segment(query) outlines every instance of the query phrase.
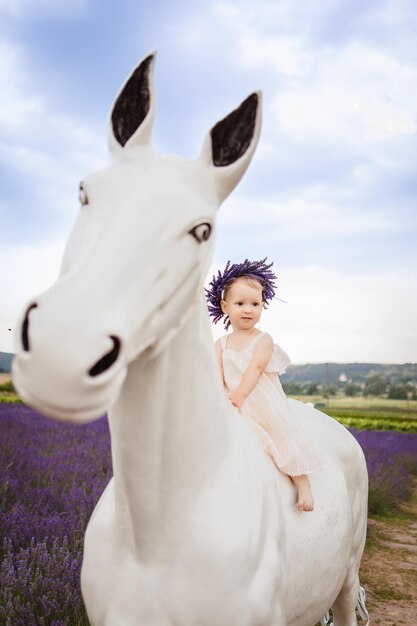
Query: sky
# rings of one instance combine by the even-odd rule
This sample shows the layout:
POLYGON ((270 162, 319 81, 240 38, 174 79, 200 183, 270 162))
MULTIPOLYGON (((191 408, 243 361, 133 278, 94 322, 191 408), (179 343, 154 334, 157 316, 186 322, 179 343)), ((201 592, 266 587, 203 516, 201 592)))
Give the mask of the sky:
MULTIPOLYGON (((228 0, 143 2, 139 0, 0 0, 0 351, 14 351, 15 321, 28 300, 56 280, 65 241, 78 210, 78 183, 86 174, 107 165, 107 120, 118 89, 141 58, 156 48, 158 53, 155 71, 157 110, 153 141, 156 150, 196 159, 207 131, 257 88, 263 92, 263 126, 259 146, 244 178, 218 212, 216 249, 208 278, 226 263, 268 257, 278 275, 278 297, 263 314, 260 327, 288 352, 293 362, 377 362, 394 363, 417 362, 417 206, 417 135, 417 15, 413 0, 228 0)), ((215 339, 224 332, 220 324, 212 328, 215 339)))

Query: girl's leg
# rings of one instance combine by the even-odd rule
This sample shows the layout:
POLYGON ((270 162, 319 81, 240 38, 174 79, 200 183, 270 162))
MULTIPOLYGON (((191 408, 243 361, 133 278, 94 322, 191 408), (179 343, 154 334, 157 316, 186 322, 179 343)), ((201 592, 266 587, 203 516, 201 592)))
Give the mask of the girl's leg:
MULTIPOLYGON (((305 473, 304 475, 289 475, 297 487, 298 495, 297 508, 301 511, 313 511, 313 498, 308 477, 305 473)), ((254 419, 249 419, 250 423, 256 432, 257 436, 265 451, 271 458, 280 471, 285 471, 280 468, 278 462, 275 457, 275 448, 269 435, 254 419)))
POLYGON ((296 475, 290 475, 290 477, 293 481, 297 487, 298 491, 298 495, 297 508, 301 511, 312 511, 314 507, 313 498, 308 477, 305 473, 304 475, 294 476, 296 475))

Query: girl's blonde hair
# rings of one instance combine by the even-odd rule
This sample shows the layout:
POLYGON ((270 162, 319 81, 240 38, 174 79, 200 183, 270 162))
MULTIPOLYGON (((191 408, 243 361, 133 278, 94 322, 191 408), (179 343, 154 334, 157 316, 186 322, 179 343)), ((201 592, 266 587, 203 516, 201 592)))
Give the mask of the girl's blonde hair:
POLYGON ((223 290, 222 295, 222 300, 226 300, 226 297, 231 287, 235 282, 239 280, 244 279, 248 285, 256 289, 261 290, 262 294, 262 300, 265 301, 264 296, 263 290, 263 286, 260 281, 249 276, 239 276, 226 285, 223 290))

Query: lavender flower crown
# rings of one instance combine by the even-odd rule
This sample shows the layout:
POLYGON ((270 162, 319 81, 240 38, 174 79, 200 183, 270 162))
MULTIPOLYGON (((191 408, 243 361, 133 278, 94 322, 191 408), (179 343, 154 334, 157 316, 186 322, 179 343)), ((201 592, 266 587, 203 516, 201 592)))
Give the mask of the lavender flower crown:
POLYGON ((266 258, 260 261, 249 261, 247 258, 243 263, 231 265, 229 260, 227 263, 223 273, 219 270, 217 275, 213 276, 209 289, 205 289, 209 314, 215 324, 224 317, 224 326, 227 331, 230 324, 229 316, 224 313, 221 308, 220 302, 224 297, 224 289, 240 277, 249 277, 255 279, 261 283, 262 287, 262 299, 266 306, 275 296, 275 281, 277 277, 270 269, 273 263, 265 264, 266 258))

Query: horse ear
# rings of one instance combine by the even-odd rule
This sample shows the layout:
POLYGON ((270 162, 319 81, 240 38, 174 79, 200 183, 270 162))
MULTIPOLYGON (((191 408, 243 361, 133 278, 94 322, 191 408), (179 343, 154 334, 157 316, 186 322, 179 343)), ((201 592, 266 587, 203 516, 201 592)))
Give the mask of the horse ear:
POLYGON ((245 172, 253 156, 259 139, 261 126, 261 92, 254 92, 240 104, 240 106, 219 122, 211 129, 204 142, 200 158, 213 171, 220 205, 236 186, 245 172))
POLYGON ((153 69, 156 52, 152 53, 142 60, 129 77, 121 89, 114 103, 110 118, 109 131, 109 147, 111 151, 118 151, 122 148, 127 148, 133 145, 144 145, 150 142, 155 110, 155 101, 153 75, 153 69))

